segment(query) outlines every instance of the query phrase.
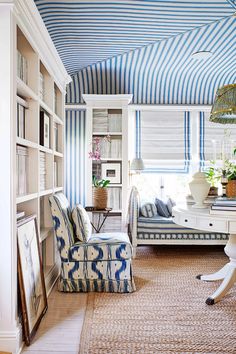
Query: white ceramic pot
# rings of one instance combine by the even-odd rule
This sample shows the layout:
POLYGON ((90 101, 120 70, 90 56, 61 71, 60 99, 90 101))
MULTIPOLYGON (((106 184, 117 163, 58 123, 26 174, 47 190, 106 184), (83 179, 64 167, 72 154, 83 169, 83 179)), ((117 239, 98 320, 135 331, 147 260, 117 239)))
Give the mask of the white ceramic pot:
POLYGON ((195 202, 195 204, 191 207, 196 208, 206 208, 207 206, 203 204, 204 201, 208 194, 210 187, 210 183, 207 182, 205 175, 203 172, 198 172, 193 175, 192 180, 189 184, 191 194, 195 202))

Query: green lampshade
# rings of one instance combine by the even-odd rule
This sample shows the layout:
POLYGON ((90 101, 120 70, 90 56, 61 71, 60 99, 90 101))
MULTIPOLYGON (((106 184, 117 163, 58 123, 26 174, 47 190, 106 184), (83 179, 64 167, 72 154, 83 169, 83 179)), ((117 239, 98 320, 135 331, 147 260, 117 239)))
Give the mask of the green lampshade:
POLYGON ((236 124, 236 84, 230 84, 218 89, 216 95, 215 101, 212 107, 211 114, 209 120, 212 122, 226 124, 236 124))

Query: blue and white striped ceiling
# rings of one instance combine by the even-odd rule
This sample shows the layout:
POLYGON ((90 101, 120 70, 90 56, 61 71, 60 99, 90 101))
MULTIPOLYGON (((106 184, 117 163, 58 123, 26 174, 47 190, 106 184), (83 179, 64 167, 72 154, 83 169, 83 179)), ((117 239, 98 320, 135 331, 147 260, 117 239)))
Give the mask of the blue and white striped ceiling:
POLYGON ((110 1, 86 0, 82 1, 68 0, 55 1, 35 0, 37 6, 58 51, 69 73, 72 74, 89 65, 149 44, 169 38, 215 21, 218 21, 224 17, 231 16, 235 10, 231 4, 225 0, 213 0, 197 1, 183 0, 179 1, 165 0, 129 0, 110 1))
POLYGON ((235 27, 236 19, 233 15, 236 9, 235 0, 200 0, 196 1, 184 0, 179 1, 165 0, 140 0, 94 1, 59 0, 55 1, 35 0, 37 6, 64 64, 68 71, 72 75, 73 81, 69 87, 67 103, 82 103, 81 93, 133 93, 135 103, 146 103, 211 104, 216 90, 219 86, 236 81, 236 65, 235 61, 236 45, 235 27), (214 54, 204 62, 192 58, 191 54, 197 51, 210 51, 214 54))

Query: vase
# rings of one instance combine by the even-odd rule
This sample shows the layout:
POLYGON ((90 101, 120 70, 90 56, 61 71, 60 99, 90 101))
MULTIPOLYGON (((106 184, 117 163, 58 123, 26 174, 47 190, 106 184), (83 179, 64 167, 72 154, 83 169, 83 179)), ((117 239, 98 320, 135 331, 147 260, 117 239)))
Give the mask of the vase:
POLYGON ((210 183, 207 182, 205 175, 203 172, 198 172, 194 174, 192 180, 189 184, 189 189, 190 187, 191 194, 195 202, 195 204, 191 207, 194 208, 205 208, 208 206, 203 204, 203 203, 209 192, 210 187, 210 183))
POLYGON ((94 208, 101 210, 101 209, 105 209, 107 206, 107 201, 108 195, 107 188, 97 187, 93 189, 93 204, 94 208))
POLYGON ((226 196, 230 198, 235 197, 236 197, 236 180, 229 180, 226 186, 226 196))

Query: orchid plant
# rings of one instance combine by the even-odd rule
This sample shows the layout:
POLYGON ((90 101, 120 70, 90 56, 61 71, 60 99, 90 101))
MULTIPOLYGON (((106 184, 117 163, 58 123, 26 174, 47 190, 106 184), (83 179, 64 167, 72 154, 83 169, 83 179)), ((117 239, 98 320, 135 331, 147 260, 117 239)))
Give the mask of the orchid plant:
POLYGON ((93 148, 92 151, 89 152, 89 158, 90 158, 97 161, 101 160, 101 147, 102 143, 110 142, 110 135, 108 135, 102 138, 97 136, 93 138, 92 143, 93 148))

